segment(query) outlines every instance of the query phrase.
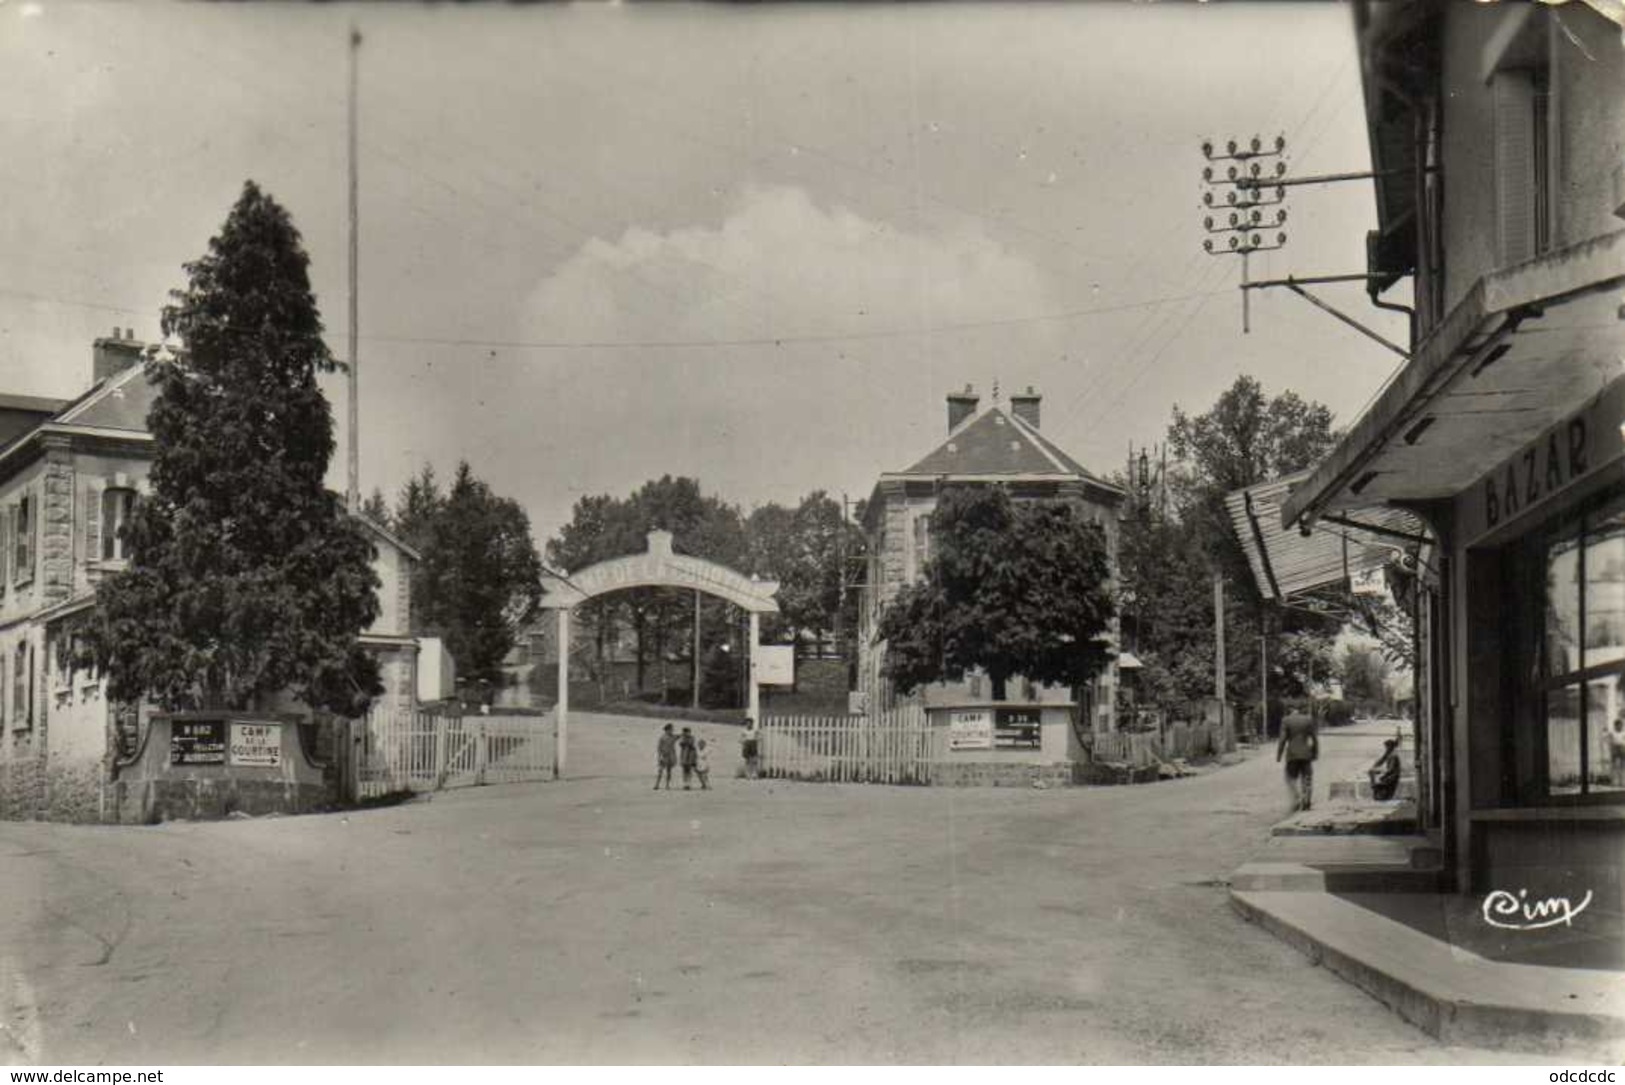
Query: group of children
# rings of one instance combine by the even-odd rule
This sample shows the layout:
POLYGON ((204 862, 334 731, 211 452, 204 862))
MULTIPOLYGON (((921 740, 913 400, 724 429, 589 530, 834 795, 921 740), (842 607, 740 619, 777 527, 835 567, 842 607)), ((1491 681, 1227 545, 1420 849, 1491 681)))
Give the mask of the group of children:
MULTIPOLYGON (((657 742, 657 774, 654 789, 658 790, 664 780, 666 789, 671 790, 673 768, 680 765, 683 771, 684 789, 692 789, 691 780, 697 775, 702 790, 709 790, 710 763, 706 740, 697 738, 689 727, 684 727, 680 735, 675 734, 672 724, 666 723, 657 742)), ((754 779, 759 775, 759 731, 754 720, 747 717, 741 736, 741 751, 745 765, 745 776, 754 779)))
POLYGON ((691 781, 697 774, 702 789, 709 790, 709 759, 706 740, 695 738, 690 727, 684 727, 680 736, 674 734, 673 724, 666 723, 657 743, 657 776, 654 788, 659 790, 663 778, 667 789, 671 789, 672 769, 680 763, 682 770, 685 790, 692 788, 691 781))

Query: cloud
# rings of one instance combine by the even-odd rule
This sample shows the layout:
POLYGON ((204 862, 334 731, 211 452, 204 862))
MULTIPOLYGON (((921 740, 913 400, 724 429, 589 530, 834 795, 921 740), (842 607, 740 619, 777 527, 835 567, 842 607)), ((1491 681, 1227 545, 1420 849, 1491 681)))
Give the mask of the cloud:
POLYGON ((870 335, 901 332, 1044 312, 1049 303, 1047 287, 1035 266, 972 225, 916 232, 862 217, 845 207, 820 207, 799 187, 749 188, 721 225, 684 227, 661 233, 634 227, 614 241, 590 240, 531 293, 522 324, 527 337, 550 341, 692 341, 870 335))
POLYGON ((487 412, 476 427, 452 426, 473 455, 485 439, 525 467, 512 488, 530 507, 543 535, 567 519, 570 502, 585 492, 626 493, 666 472, 698 476, 708 491, 747 505, 768 499, 791 503, 814 488, 865 493, 879 471, 904 467, 941 436, 944 391, 968 382, 1033 380, 1032 362, 1055 354, 1066 329, 1050 321, 915 336, 914 330, 1052 312, 1058 307, 1044 276, 1028 259, 988 236, 979 224, 906 228, 814 200, 800 187, 747 188, 720 222, 658 230, 632 227, 616 239, 591 239, 532 289, 519 322, 523 339, 546 343, 647 344, 641 347, 564 349, 527 353, 521 369, 493 369, 487 412))

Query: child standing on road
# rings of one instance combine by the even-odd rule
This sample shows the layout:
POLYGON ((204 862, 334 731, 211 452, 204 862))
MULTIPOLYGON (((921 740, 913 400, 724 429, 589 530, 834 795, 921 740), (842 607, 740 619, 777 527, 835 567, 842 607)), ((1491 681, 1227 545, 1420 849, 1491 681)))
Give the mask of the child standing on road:
POLYGON ((694 737, 690 728, 684 727, 678 743, 681 767, 683 771, 684 789, 691 789, 691 778, 697 762, 697 751, 694 737))
POLYGON ((696 754, 695 771, 699 778, 702 790, 709 790, 708 779, 710 768, 706 739, 699 739, 697 743, 696 754))
POLYGON ((677 740, 671 724, 666 723, 657 742, 657 776, 654 789, 659 790, 662 778, 665 780, 666 789, 670 790, 672 773, 677 761, 677 740))
POLYGON ((755 720, 747 716, 741 736, 741 751, 745 766, 745 776, 753 780, 759 776, 760 733, 755 720))

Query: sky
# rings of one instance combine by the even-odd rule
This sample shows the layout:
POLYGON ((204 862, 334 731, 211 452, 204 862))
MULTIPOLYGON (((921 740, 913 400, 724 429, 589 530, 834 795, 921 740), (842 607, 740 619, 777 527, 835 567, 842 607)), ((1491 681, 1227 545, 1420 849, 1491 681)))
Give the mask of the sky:
MULTIPOLYGON (((1252 291, 1251 334, 1242 334, 1239 260, 1202 252, 1201 141, 1285 135, 1293 175, 1369 169, 1350 8, 1333 4, 712 4, 188 6, 0 1, 0 392, 69 397, 89 386, 92 339, 118 325, 155 341, 161 308, 251 177, 290 211, 310 254, 313 284, 335 355, 348 353, 346 111, 348 26, 359 27, 360 477, 392 498, 425 462, 448 478, 459 460, 529 510, 538 544, 555 534, 584 494, 628 494, 647 479, 680 473, 743 509, 815 491, 866 497, 881 472, 906 468, 946 436, 946 392, 1038 389, 1045 433, 1100 475, 1117 469, 1133 445, 1163 440, 1174 407, 1200 413, 1241 374, 1324 403, 1347 425, 1396 366, 1399 358, 1283 290, 1252 291)), ((1286 248, 1252 258, 1253 277, 1359 273, 1376 210, 1369 182, 1291 188, 1286 248)), ((1399 342, 1404 320, 1371 307, 1358 286, 1326 286, 1323 296, 1399 342)), ((339 433, 330 483, 344 488, 345 383, 327 381, 339 433)))

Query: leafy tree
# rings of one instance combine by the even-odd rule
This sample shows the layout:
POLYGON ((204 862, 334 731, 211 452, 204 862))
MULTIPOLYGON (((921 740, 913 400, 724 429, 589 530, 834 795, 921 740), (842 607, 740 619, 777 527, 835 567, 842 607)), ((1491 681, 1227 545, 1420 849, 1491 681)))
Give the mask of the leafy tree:
POLYGON ((1361 645, 1350 644, 1345 646, 1338 663, 1338 672, 1343 685, 1344 698, 1349 701, 1386 704, 1389 699, 1387 686, 1390 670, 1389 663, 1381 651, 1361 645))
MULTIPOLYGON (((546 547, 549 563, 570 573, 598 562, 645 551, 647 532, 658 528, 672 533, 674 551, 736 568, 744 568, 750 551, 739 510, 716 496, 704 494, 697 479, 668 476, 646 482, 625 500, 606 495, 584 497, 577 502, 570 521, 546 547)), ((597 669, 601 677, 607 670, 606 654, 623 627, 634 634, 638 688, 643 689, 649 660, 659 661, 663 671, 671 652, 688 653, 684 673, 692 674, 694 594, 686 589, 633 588, 583 604, 575 613, 596 643, 597 669)), ((731 628, 732 605, 707 597, 701 601, 702 642, 713 643, 731 628)))
POLYGON ((500 681, 502 660, 512 648, 519 630, 532 618, 541 596, 541 562, 533 542, 527 513, 512 499, 497 495, 461 461, 449 491, 440 498, 429 469, 406 488, 397 518, 421 542, 420 595, 415 602, 416 622, 424 630, 442 634, 461 671, 471 679, 500 681))
POLYGON ((392 523, 392 516, 386 499, 381 489, 375 488, 363 504, 361 513, 381 526, 388 528, 392 523))
POLYGON ((843 518, 840 504, 820 489, 807 495, 794 510, 772 503, 754 509, 745 523, 750 549, 750 572, 778 582, 782 622, 792 637, 804 632, 819 638, 838 629, 855 629, 857 613, 857 591, 842 592, 843 559, 851 569, 854 558, 861 557, 865 546, 861 528, 843 518))
POLYGON ((91 640, 116 700, 152 699, 166 709, 254 709, 268 696, 288 689, 310 706, 357 716, 381 690, 376 662, 359 647, 357 635, 379 615, 371 541, 322 484, 334 448, 332 412, 315 379, 339 367, 324 342, 301 239, 287 212, 250 180, 206 255, 186 266, 189 284, 162 313, 162 333, 182 340, 184 352, 148 362, 148 376, 159 390, 147 422, 154 439, 150 497, 138 503, 124 533, 132 551, 129 567, 101 582, 91 640))
MULTIPOLYGON (((1240 376, 1206 413, 1192 416, 1176 407, 1167 435, 1174 458, 1169 481, 1179 523, 1206 552, 1210 567, 1224 574, 1227 639, 1227 687, 1233 699, 1256 701, 1260 683, 1259 639, 1266 641, 1272 691, 1300 689, 1307 672, 1300 674, 1297 657, 1283 664, 1281 635, 1300 632, 1328 641, 1341 626, 1338 620, 1269 606, 1259 593, 1223 502, 1229 492, 1311 467, 1329 452, 1338 438, 1329 408, 1288 391, 1269 398, 1256 378, 1240 376)), ((1186 591, 1211 601, 1211 576, 1185 584, 1186 591)), ((1294 645, 1299 657, 1303 645, 1294 645)))
POLYGON ((1111 659, 1104 640, 1113 612, 1105 538, 1100 528, 1086 519, 1081 507, 1069 502, 1015 502, 1002 486, 951 486, 944 489, 932 519, 933 553, 920 580, 903 588, 881 616, 878 633, 887 643, 886 673, 905 694, 929 682, 960 679, 972 667, 988 674, 994 699, 1004 699, 1006 682, 1013 674, 1047 684, 1083 685, 1111 659))
POLYGON ((1331 635, 1319 628, 1284 631, 1277 637, 1271 680, 1275 692, 1282 697, 1311 697, 1325 681, 1335 676, 1336 666, 1331 635))

